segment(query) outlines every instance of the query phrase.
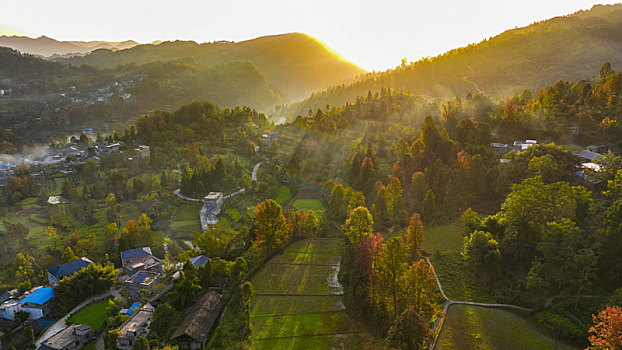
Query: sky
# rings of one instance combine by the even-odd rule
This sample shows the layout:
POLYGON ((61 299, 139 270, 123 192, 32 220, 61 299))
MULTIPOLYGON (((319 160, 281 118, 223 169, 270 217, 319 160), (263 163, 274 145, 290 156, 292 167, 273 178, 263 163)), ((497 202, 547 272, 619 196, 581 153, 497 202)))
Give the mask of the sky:
POLYGON ((403 58, 413 62, 423 57, 432 56, 494 36, 508 29, 529 25, 534 22, 591 8, 595 3, 616 3, 614 1, 564 0, 400 0, 315 0, 311 1, 285 0, 89 0, 0 0, 0 34, 24 34, 35 37, 43 35, 60 40, 95 40, 118 41, 131 39, 143 43, 159 40, 193 40, 199 42, 219 40, 241 41, 267 35, 291 32, 301 32, 314 36, 347 59, 367 70, 383 70, 397 66, 403 58))

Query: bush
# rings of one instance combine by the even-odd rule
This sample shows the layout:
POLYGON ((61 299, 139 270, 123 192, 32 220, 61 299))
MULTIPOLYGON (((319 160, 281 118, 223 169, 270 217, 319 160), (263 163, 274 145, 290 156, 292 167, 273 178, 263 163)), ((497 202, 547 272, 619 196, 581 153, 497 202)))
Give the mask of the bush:
POLYGON ((544 311, 536 314, 535 318, 540 328, 563 339, 566 339, 574 343, 583 344, 587 336, 587 334, 579 327, 569 319, 559 314, 549 311, 544 311))

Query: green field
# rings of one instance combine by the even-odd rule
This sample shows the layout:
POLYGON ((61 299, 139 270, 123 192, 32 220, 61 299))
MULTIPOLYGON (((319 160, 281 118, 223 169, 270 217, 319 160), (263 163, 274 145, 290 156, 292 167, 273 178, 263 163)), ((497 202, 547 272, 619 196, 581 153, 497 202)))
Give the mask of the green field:
POLYGON ((275 257, 253 277, 252 282, 256 290, 251 307, 251 326, 253 342, 252 349, 293 349, 376 348, 376 341, 347 314, 341 299, 343 289, 337 278, 340 256, 344 241, 337 239, 308 239, 291 244, 284 253, 275 257))
POLYGON ((457 349, 461 350, 476 349, 511 349, 515 350, 548 349, 574 349, 542 334, 530 323, 522 317, 511 312, 497 309, 462 305, 452 305, 448 310, 447 317, 435 349, 457 349))
POLYGON ((325 211, 326 209, 325 207, 319 200, 315 199, 297 199, 293 204, 294 208, 298 210, 304 210, 325 211))
POLYGON ((238 210, 233 208, 230 208, 225 210, 225 213, 230 216, 233 220, 235 222, 239 221, 241 217, 241 215, 238 210))
POLYGON ((452 251, 461 252, 463 244, 463 229, 460 222, 453 222, 453 223, 435 226, 425 226, 425 235, 424 250, 431 254, 438 252, 445 252, 452 251))
POLYGON ((98 330, 100 328, 107 316, 107 312, 106 309, 108 305, 108 298, 99 302, 90 305, 80 310, 79 312, 68 319, 68 323, 83 324, 91 326, 94 330, 98 330))

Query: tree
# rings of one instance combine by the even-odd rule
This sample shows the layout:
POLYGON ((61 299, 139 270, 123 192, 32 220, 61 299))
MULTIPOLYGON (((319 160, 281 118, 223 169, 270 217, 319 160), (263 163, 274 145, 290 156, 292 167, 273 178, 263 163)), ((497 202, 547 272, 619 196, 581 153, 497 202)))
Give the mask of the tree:
POLYGON ((169 293, 172 304, 179 308, 182 308, 187 306, 193 302, 197 294, 202 288, 198 277, 196 268, 189 259, 184 264, 181 272, 180 270, 180 275, 174 282, 173 290, 169 293))
POLYGON ((142 336, 135 341, 135 342, 132 348, 132 350, 150 350, 150 347, 149 342, 146 337, 142 336))
POLYGON ((151 330, 155 332, 162 339, 168 339, 168 335, 171 329, 177 322, 179 316, 177 310, 172 306, 168 303, 158 305, 154 311, 153 318, 150 326, 151 330))
POLYGON ((328 202, 328 214, 331 219, 338 220, 343 220, 345 217, 344 209, 345 193, 345 189, 341 184, 337 184, 333 186, 330 194, 328 202))
POLYGON ((589 332, 591 333, 588 339, 590 343, 589 350, 605 350, 622 349, 622 308, 619 306, 608 306, 597 315, 593 315, 594 326, 590 327, 589 332))
POLYGON ((391 302, 390 307, 395 318, 401 312, 398 308, 398 302, 402 298, 401 280, 408 266, 406 262, 407 256, 406 248, 402 238, 398 236, 390 239, 386 245, 380 260, 379 269, 383 283, 388 292, 391 302))
POLYGON ((462 254, 464 259, 473 270, 485 278, 491 277, 491 275, 495 270, 501 259, 501 254, 498 246, 498 242, 494 239, 490 233, 482 231, 476 230, 466 237, 464 237, 463 250, 462 254))
POLYGON ((44 232, 45 234, 54 245, 54 249, 56 250, 57 246, 58 237, 56 228, 55 228, 52 226, 47 226, 44 232))
POLYGON ((255 294, 255 290, 253 285, 248 281, 241 285, 242 298, 244 309, 245 313, 244 313, 246 325, 250 330, 250 320, 251 302, 252 298, 255 294))
POLYGON ((255 243, 258 244, 268 255, 283 248, 289 236, 290 232, 289 225, 280 205, 272 199, 268 199, 257 205, 254 211, 255 217, 254 221, 255 233, 257 239, 255 243))
POLYGON ((548 222, 542 233, 542 238, 537 247, 538 255, 528 275, 528 285, 544 292, 553 292, 572 291, 580 294, 582 289, 589 286, 595 276, 596 264, 596 253, 591 247, 592 245, 578 226, 571 219, 564 218, 557 222, 548 222))
POLYGON ((35 277, 35 273, 33 265, 34 263, 34 259, 32 256, 19 252, 21 253, 17 253, 15 261, 16 270, 15 275, 16 282, 20 283, 30 281, 35 277))
POLYGON ((104 291, 108 290, 116 281, 117 272, 112 264, 104 266, 97 264, 92 264, 75 273, 71 276, 63 278, 58 285, 53 287, 56 294, 56 299, 62 310, 69 310, 87 298, 94 295, 100 294, 104 291))
POLYGON ((436 215, 436 197, 432 189, 427 189, 422 205, 422 210, 423 218, 426 223, 431 223, 435 221, 436 215))
POLYGON ((64 263, 72 261, 78 259, 74 252, 70 246, 66 246, 62 254, 61 258, 64 263))
POLYGON ((402 281, 402 289, 404 292, 404 299, 407 308, 412 308, 419 313, 423 315, 428 315, 433 313, 438 295, 436 292, 436 279, 428 263, 425 260, 421 259, 409 265, 402 281))
POLYGON ((351 244, 356 245, 360 244, 362 240, 371 235, 373 231, 374 220, 369 211, 366 207, 361 206, 354 209, 350 214, 343 227, 346 236, 351 244))
POLYGON ((413 308, 409 308, 400 314, 395 320, 388 332, 385 342, 387 348, 392 349, 418 350, 427 348, 427 344, 432 338, 430 330, 426 323, 426 318, 420 313, 413 308))
POLYGON ((404 239, 409 256, 410 261, 414 261, 418 260, 421 255, 422 250, 425 237, 424 231, 424 227, 419 214, 417 213, 413 213, 410 219, 409 224, 404 235, 404 239))

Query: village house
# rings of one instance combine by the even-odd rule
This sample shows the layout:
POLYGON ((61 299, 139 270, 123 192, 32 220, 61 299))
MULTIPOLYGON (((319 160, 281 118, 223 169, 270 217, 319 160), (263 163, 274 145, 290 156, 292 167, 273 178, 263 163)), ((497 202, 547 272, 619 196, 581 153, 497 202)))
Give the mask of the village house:
POLYGON ((55 293, 51 287, 45 287, 37 289, 31 293, 19 302, 21 310, 28 313, 30 319, 34 320, 42 318, 48 315, 50 309, 51 301, 55 295, 55 293))
POLYGON ((217 292, 212 290, 201 297, 186 313, 183 321, 180 326, 176 329, 171 338, 172 341, 183 349, 196 350, 204 348, 211 332, 218 318, 223 306, 222 296, 217 292))
POLYGON ((83 257, 49 269, 47 270, 48 280, 50 285, 53 286, 57 285, 63 278, 71 276, 75 273, 87 267, 93 263, 89 258, 83 257))
POLYGON ((154 286, 160 278, 160 273, 154 272, 144 271, 140 271, 135 274, 126 280, 125 284, 129 293, 130 299, 135 299, 139 294, 141 290, 145 290, 152 291, 154 286))
POLYGON ((215 225, 220 221, 218 216, 220 212, 224 202, 223 192, 211 192, 205 196, 203 200, 204 204, 202 208, 200 213, 202 229, 205 230, 211 225, 215 225))
POLYGON ((72 324, 52 336, 43 342, 38 350, 79 350, 95 338, 94 336, 92 327, 87 325, 82 325, 72 324))
POLYGON ((514 141, 513 145, 512 147, 514 151, 518 152, 523 151, 537 144, 537 140, 528 140, 530 139, 523 141, 514 141))
POLYGON ((17 295, 17 290, 16 289, 4 292, 0 296, 0 318, 11 320, 15 320, 15 314, 21 310, 19 300, 16 299, 17 295))
POLYGON ((262 135, 262 139, 264 146, 269 147, 272 143, 272 142, 276 140, 278 141, 278 131, 273 131, 262 135))
POLYGON ((494 142, 489 145, 493 148, 493 150, 503 155, 504 154, 511 152, 513 149, 513 147, 507 144, 497 143, 499 142, 494 142))
POLYGON ((139 145, 135 150, 140 153, 141 158, 149 158, 150 156, 150 147, 145 145, 139 145))
POLYGON ((149 304, 147 304, 139 310, 131 315, 129 319, 124 322, 119 329, 119 335, 117 341, 117 348, 121 350, 131 350, 134 345, 134 343, 139 337, 144 336, 146 337, 149 333, 149 327, 153 314, 154 308, 149 304))
POLYGON ((162 261, 154 256, 153 255, 150 247, 143 247, 122 252, 121 255, 122 265, 127 275, 132 276, 139 271, 148 271, 160 273, 162 272, 162 261))

